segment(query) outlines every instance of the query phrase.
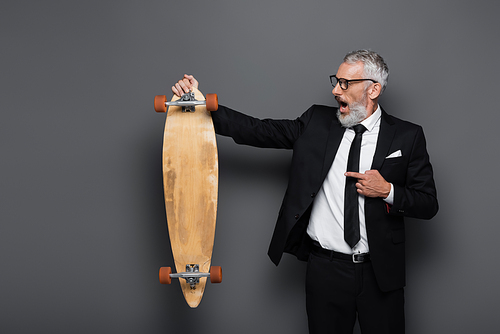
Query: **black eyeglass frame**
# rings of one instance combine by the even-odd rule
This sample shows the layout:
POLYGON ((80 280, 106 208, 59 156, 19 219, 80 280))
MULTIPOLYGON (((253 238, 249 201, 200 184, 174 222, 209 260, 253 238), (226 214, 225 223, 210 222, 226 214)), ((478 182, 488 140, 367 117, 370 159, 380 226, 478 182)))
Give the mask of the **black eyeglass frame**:
POLYGON ((337 84, 339 84, 341 89, 343 90, 347 90, 349 87, 349 83, 352 82, 368 81, 372 81, 373 83, 377 83, 379 82, 372 79, 353 79, 349 80, 342 78, 337 78, 336 75, 330 75, 330 80, 333 87, 336 87, 337 84), (345 89, 343 86, 343 82, 345 82, 345 89), (335 79, 336 81, 333 80, 335 79))

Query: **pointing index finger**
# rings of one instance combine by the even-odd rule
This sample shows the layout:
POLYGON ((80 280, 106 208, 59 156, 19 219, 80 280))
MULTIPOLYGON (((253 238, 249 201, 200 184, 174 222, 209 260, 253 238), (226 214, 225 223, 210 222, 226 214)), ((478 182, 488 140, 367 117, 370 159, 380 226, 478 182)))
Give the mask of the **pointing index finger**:
POLYGON ((347 177, 351 177, 355 178, 360 179, 364 177, 364 174, 359 173, 355 172, 346 172, 344 175, 347 177))

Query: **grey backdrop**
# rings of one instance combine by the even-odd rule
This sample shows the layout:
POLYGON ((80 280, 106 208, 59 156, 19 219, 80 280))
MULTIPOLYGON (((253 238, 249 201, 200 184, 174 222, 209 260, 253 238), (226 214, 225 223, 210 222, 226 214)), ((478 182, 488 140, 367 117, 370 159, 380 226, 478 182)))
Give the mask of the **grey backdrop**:
POLYGON ((355 1, 287 1, 283 0, 223 1, 2 1, 0 8, 0 112, 0 190, 0 333, 172 333, 187 329, 208 333, 307 333, 304 303, 304 264, 287 254, 277 269, 265 255, 286 183, 290 152, 240 147, 227 138, 218 137, 220 172, 218 219, 213 264, 224 267, 224 283, 208 286, 199 309, 189 309, 177 284, 162 287, 157 280, 158 267, 172 264, 164 213, 161 165, 164 116, 153 111, 153 95, 165 94, 185 72, 197 75, 204 93, 217 93, 221 103, 259 117, 296 118, 313 103, 334 105, 328 75, 335 73, 345 53, 357 48, 371 48, 384 56, 391 70, 389 86, 380 103, 391 113, 424 126, 442 209, 432 221, 407 220, 408 279, 406 303, 407 333, 497 333, 499 325, 498 212, 498 97, 499 83, 498 3, 489 0, 355 1))

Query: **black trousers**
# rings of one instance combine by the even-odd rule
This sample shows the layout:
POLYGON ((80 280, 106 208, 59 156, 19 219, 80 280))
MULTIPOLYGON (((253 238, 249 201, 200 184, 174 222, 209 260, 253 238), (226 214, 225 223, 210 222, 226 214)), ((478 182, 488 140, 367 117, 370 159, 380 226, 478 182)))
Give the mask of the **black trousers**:
POLYGON ((404 293, 403 289, 387 292, 380 291, 375 278, 371 262, 356 264, 351 261, 328 258, 324 255, 312 251, 307 267, 306 282, 306 305, 310 334, 352 334, 357 315, 362 334, 401 334, 405 332, 404 306, 404 293))

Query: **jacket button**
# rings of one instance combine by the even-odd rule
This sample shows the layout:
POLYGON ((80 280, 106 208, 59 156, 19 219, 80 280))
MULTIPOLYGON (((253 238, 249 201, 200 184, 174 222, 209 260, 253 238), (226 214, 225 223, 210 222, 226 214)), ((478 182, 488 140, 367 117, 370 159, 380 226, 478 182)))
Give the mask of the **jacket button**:
POLYGON ((311 193, 311 198, 314 198, 316 194, 317 193, 312 192, 314 193, 311 193))
POLYGON ((301 216, 298 214, 297 213, 294 217, 296 218, 294 219, 297 219, 301 216))

